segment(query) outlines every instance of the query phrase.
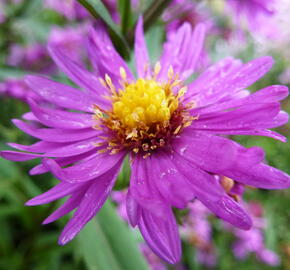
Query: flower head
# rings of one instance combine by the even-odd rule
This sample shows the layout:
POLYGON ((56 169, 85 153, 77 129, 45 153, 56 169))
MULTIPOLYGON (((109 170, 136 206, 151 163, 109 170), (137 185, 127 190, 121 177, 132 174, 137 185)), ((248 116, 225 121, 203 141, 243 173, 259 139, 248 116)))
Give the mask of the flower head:
POLYGON ((49 51, 55 62, 83 91, 42 77, 28 76, 26 82, 35 93, 55 106, 39 106, 32 98, 29 102, 32 111, 31 118, 37 125, 15 120, 16 127, 41 140, 33 145, 10 144, 10 146, 27 152, 2 151, 2 157, 19 162, 42 157, 42 163, 31 170, 31 175, 51 171, 61 182, 48 191, 28 201, 27 205, 43 204, 67 196, 67 201, 44 221, 45 225, 76 209, 74 215, 64 229, 59 239, 59 244, 67 244, 100 209, 111 191, 125 156, 130 155, 131 177, 126 202, 128 218, 132 226, 138 226, 145 240, 154 252, 168 262, 175 263, 180 259, 181 249, 178 228, 171 207, 184 208, 191 199, 196 198, 219 217, 239 228, 248 229, 252 226, 251 219, 243 209, 224 189, 215 175, 225 176, 239 183, 269 189, 286 188, 290 186, 290 179, 288 175, 263 163, 264 151, 257 147, 246 148, 229 139, 218 135, 240 134, 269 136, 284 141, 284 137, 268 129, 284 124, 287 120, 287 114, 281 111, 279 101, 287 96, 289 90, 283 86, 269 86, 251 95, 245 89, 265 74, 272 67, 272 57, 263 57, 244 64, 238 60, 228 58, 209 68, 195 80, 185 86, 185 81, 195 70, 200 57, 205 29, 204 25, 198 25, 194 30, 185 22, 174 35, 170 33, 159 62, 153 68, 150 64, 144 37, 141 17, 137 25, 135 42, 136 80, 124 61, 115 50, 102 24, 96 24, 97 31, 91 29, 88 42, 89 57, 94 68, 94 73, 85 70, 83 66, 72 60, 56 46, 50 45, 49 51))

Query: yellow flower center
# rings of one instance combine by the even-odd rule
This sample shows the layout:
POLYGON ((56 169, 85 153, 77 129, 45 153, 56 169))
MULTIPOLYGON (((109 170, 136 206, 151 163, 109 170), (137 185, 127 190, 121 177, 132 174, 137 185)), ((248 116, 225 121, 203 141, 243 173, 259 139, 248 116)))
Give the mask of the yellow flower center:
POLYGON ((172 67, 168 71, 168 80, 162 83, 156 80, 160 67, 157 63, 155 67, 155 73, 153 77, 148 79, 139 78, 134 82, 127 81, 125 70, 120 68, 120 72, 122 79, 122 88, 117 91, 110 77, 106 74, 105 80, 101 79, 102 84, 110 90, 111 94, 112 106, 111 110, 104 111, 96 106, 94 107, 95 111, 94 119, 98 121, 95 127, 97 129, 107 129, 108 138, 104 138, 105 140, 106 148, 100 151, 111 151, 112 155, 125 148, 134 151, 135 153, 142 152, 144 157, 150 155, 156 148, 163 147, 169 143, 170 138, 180 133, 183 128, 190 125, 193 119, 188 112, 190 105, 186 105, 182 104, 182 99, 187 87, 183 87, 181 81, 176 78, 179 76, 174 76, 172 67))
POLYGON ((115 117, 119 119, 122 126, 130 130, 140 127, 147 127, 149 128, 157 123, 168 124, 172 114, 178 107, 178 98, 173 95, 171 91, 153 80, 138 79, 136 82, 125 86, 125 89, 120 91, 116 100, 113 104, 113 108, 112 112, 115 117))

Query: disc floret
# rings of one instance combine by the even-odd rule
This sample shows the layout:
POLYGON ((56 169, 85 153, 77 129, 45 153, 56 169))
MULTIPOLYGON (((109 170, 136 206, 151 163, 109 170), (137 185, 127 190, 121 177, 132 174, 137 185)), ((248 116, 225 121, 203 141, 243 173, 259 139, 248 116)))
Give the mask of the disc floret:
POLYGON ((187 89, 182 85, 182 81, 178 80, 178 76, 175 75, 171 66, 168 71, 168 78, 166 82, 162 83, 156 79, 160 70, 160 64, 156 64, 154 77, 146 79, 140 78, 133 82, 128 81, 124 69, 120 69, 122 80, 121 84, 123 87, 117 91, 109 76, 105 75, 105 80, 102 80, 103 84, 110 90, 111 94, 112 106, 111 110, 106 111, 102 111, 97 107, 95 107, 95 114, 94 118, 99 121, 94 128, 106 128, 109 135, 105 143, 107 144, 106 150, 110 150, 113 154, 118 152, 122 149, 126 148, 137 153, 142 153, 145 157, 149 155, 156 149, 169 144, 171 137, 179 134, 183 128, 190 125, 193 119, 188 112, 190 105, 183 105, 183 96, 187 89))

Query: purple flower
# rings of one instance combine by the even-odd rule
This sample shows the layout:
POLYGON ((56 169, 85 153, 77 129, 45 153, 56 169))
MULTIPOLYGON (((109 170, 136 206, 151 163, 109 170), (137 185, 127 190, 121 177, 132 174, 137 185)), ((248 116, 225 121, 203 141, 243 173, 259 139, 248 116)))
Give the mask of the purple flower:
POLYGON ((189 243, 195 246, 196 248, 197 259, 200 263, 209 267, 212 267, 216 265, 216 252, 212 243, 212 226, 209 221, 208 218, 211 213, 203 204, 198 201, 193 201, 195 202, 189 204, 188 207, 190 210, 187 216, 181 229, 181 233, 189 243))
POLYGON ((63 52, 69 55, 72 59, 72 60, 81 62, 83 59, 85 55, 85 47, 88 27, 85 23, 84 25, 78 25, 78 27, 68 27, 62 28, 56 27, 52 28, 48 39, 48 43, 56 47, 61 48, 62 52, 63 52))
POLYGON ((49 57, 46 47, 39 43, 35 43, 27 47, 24 47, 17 44, 13 44, 10 49, 10 53, 7 60, 7 63, 12 66, 15 66, 32 71, 51 73, 55 70, 55 66, 49 57))
POLYGON ((242 26, 244 22, 249 30, 269 37, 275 38, 277 35, 277 28, 271 20, 274 16, 276 12, 277 4, 282 0, 227 0, 227 3, 230 9, 233 13, 235 22, 237 25, 242 26))
MULTIPOLYGON (((90 16, 89 15, 89 14, 85 8, 75 0, 67 0, 63 1, 55 0, 46 0, 46 6, 49 8, 53 9, 61 14, 67 18, 67 19, 72 20, 84 19, 90 16)), ((119 23, 120 19, 120 17, 117 8, 118 5, 116 0, 102 0, 103 3, 106 7, 111 15, 113 20, 117 23, 119 23)))
POLYGON ((89 16, 89 14, 83 6, 79 4, 76 0, 67 0, 63 1, 55 0, 46 0, 45 3, 47 7, 53 9, 61 14, 70 20, 81 19, 83 19, 89 16))
POLYGON ((263 262, 270 265, 274 266, 279 265, 280 259, 278 255, 274 252, 270 250, 265 247, 263 230, 266 225, 266 221, 262 215, 262 206, 256 203, 252 203, 246 204, 244 203, 246 207, 251 214, 253 221, 253 227, 251 230, 247 231, 240 230, 235 228, 231 228, 237 238, 237 240, 233 246, 233 250, 236 257, 240 259, 244 259, 249 253, 255 253, 258 259, 263 262))
POLYGON ((40 97, 28 87, 22 79, 11 79, 13 78, 3 81, 5 82, 0 82, 0 94, 5 96, 14 98, 19 99, 22 101, 26 102, 27 100, 32 98, 38 101, 40 101, 40 97))
POLYGON ((127 199, 127 215, 132 226, 138 226, 147 243, 156 254, 171 264, 180 260, 181 248, 178 230, 172 207, 184 208, 191 199, 196 198, 220 218, 239 228, 247 230, 253 225, 251 219, 241 206, 227 194, 213 174, 226 176, 240 183, 267 189, 289 188, 290 180, 288 175, 263 163, 264 153, 260 147, 246 148, 220 135, 254 135, 269 136, 285 142, 285 137, 269 129, 287 123, 288 115, 281 111, 279 101, 289 94, 286 86, 269 86, 251 95, 245 89, 264 75, 271 68, 273 61, 271 57, 262 57, 245 64, 238 60, 228 58, 212 66, 191 83, 185 86, 184 81, 194 72, 202 49, 205 29, 204 25, 199 25, 193 30, 187 22, 165 42, 160 62, 151 68, 144 37, 141 17, 136 29, 135 47, 136 79, 124 61, 115 50, 102 24, 96 24, 96 32, 93 28, 89 34, 88 47, 89 56, 95 72, 87 71, 84 66, 73 61, 57 47, 50 45, 49 50, 55 62, 82 90, 37 76, 28 76, 26 82, 33 91, 55 107, 40 106, 32 98, 29 102, 34 121, 45 126, 40 128, 21 120, 12 120, 17 127, 41 141, 29 146, 12 143, 8 145, 25 152, 2 151, 1 155, 8 160, 19 161, 42 158, 42 162, 31 170, 30 174, 39 174, 51 171, 61 182, 48 191, 28 201, 26 205, 39 205, 69 196, 66 202, 42 223, 47 224, 76 209, 60 236, 59 243, 63 245, 73 239, 88 221, 96 215, 111 192, 125 156, 130 155, 131 176, 127 199))

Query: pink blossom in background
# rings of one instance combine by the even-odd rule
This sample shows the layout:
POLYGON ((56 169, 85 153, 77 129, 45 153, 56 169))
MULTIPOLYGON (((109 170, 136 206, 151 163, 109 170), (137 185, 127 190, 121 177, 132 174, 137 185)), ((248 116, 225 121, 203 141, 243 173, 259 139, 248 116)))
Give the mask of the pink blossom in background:
POLYGON ((190 211, 189 210, 188 216, 186 216, 182 227, 181 228, 181 234, 187 242, 193 245, 196 249, 196 254, 198 262, 201 264, 211 267, 215 266, 217 262, 216 253, 215 247, 214 247, 212 239, 212 226, 207 218, 212 214, 202 203, 198 201, 191 202, 188 207, 190 211))
POLYGON ((27 86, 23 80, 24 79, 7 79, 7 80, 0 82, 0 95, 2 96, 6 96, 12 98, 18 99, 25 102, 31 98, 35 100, 39 101, 41 98, 27 86))
POLYGON ((72 20, 83 19, 89 16, 89 14, 85 8, 75 0, 45 0, 45 5, 49 8, 53 9, 67 18, 67 19, 72 20))
POLYGON ((99 211, 111 192, 125 157, 130 156, 131 176, 126 201, 128 220, 133 227, 137 226, 149 247, 162 259, 172 264, 177 263, 181 256, 181 243, 172 207, 184 209, 194 197, 217 216, 236 227, 248 231, 252 226, 252 221, 246 210, 226 192, 215 175, 225 176, 241 184, 267 189, 281 189, 290 187, 290 176, 264 163, 265 154, 262 148, 256 147, 246 148, 223 135, 254 135, 266 136, 285 141, 285 137, 269 129, 284 125, 288 120, 288 114, 280 110, 280 101, 288 96, 288 88, 281 85, 268 86, 252 94, 245 90, 269 71, 273 64, 273 59, 267 56, 255 59, 247 63, 231 58, 224 59, 208 68, 192 82, 184 83, 196 71, 202 51, 206 28, 202 23, 193 28, 189 23, 184 23, 174 34, 170 33, 164 45, 160 61, 151 66, 143 33, 143 22, 141 16, 136 27, 134 50, 137 78, 114 48, 104 25, 98 21, 89 31, 87 47, 93 71, 88 71, 65 52, 57 45, 49 44, 50 55, 58 66, 78 87, 73 87, 39 76, 28 76, 25 81, 32 91, 52 105, 45 107, 37 103, 33 98, 28 100, 35 123, 41 123, 43 127, 39 128, 29 122, 13 120, 15 126, 40 140, 32 145, 8 144, 21 151, 1 151, 2 157, 15 162, 41 158, 41 163, 31 170, 30 174, 52 173, 60 182, 48 191, 28 201, 28 206, 44 204, 68 196, 67 201, 42 222, 46 224, 52 222, 74 210, 74 214, 63 230, 59 238, 59 244, 64 245, 73 239, 80 231, 99 211))
POLYGON ((84 24, 83 25, 79 25, 75 27, 70 26, 66 27, 53 27, 49 35, 48 39, 48 43, 61 49, 62 49, 63 53, 66 53, 75 61, 81 62, 85 58, 86 52, 85 48, 87 39, 85 38, 87 37, 88 25, 84 24))
POLYGON ((264 263, 272 266, 276 266, 280 264, 280 259, 278 255, 274 252, 266 248, 265 244, 264 235, 264 230, 267 225, 266 220, 263 216, 263 210, 262 206, 258 203, 254 202, 246 203, 244 202, 245 207, 251 215, 253 222, 253 226, 251 230, 247 231, 240 230, 236 228, 226 225, 226 228, 230 229, 233 232, 237 239, 234 244, 233 249, 235 256, 239 259, 245 259, 250 253, 254 253, 256 255, 257 259, 264 263))
MULTIPOLYGON (((53 9, 67 18, 67 19, 72 20, 84 19, 90 17, 88 11, 80 4, 75 0, 46 0, 45 5, 49 8, 53 9)), ((120 21, 120 17, 119 15, 117 1, 115 0, 101 0, 108 10, 111 15, 113 20, 117 23, 121 22, 120 21)))
POLYGON ((32 71, 42 72, 50 74, 56 70, 56 67, 49 57, 46 47, 42 44, 36 43, 25 47, 18 44, 13 44, 10 49, 10 53, 7 59, 7 64, 13 66, 20 68, 25 69, 32 71))
POLYGON ((278 9, 277 6, 281 0, 225 0, 229 8, 228 11, 228 15, 232 16, 235 23, 241 30, 244 26, 248 28, 250 32, 262 35, 268 38, 276 39, 279 34, 277 26, 274 22, 273 19, 278 9))

